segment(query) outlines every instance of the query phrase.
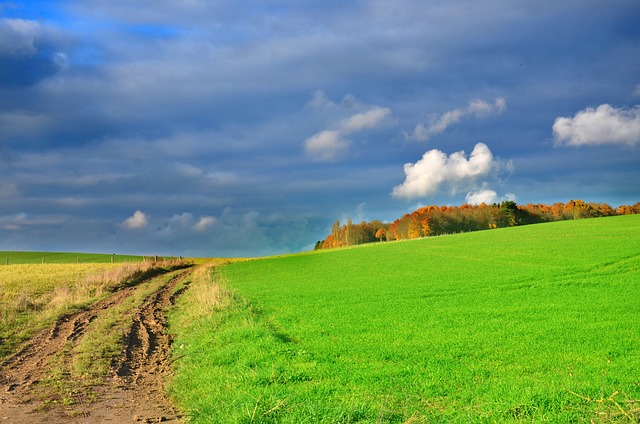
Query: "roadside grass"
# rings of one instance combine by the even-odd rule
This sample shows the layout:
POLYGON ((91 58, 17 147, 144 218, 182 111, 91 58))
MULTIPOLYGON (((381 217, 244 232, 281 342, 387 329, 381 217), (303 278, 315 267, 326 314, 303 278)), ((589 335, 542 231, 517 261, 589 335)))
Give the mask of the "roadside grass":
POLYGON ((218 267, 196 279, 179 301, 170 321, 175 340, 175 376, 169 391, 195 423, 303 422, 638 422, 640 415, 640 216, 625 216, 535 225, 251 261, 218 267))

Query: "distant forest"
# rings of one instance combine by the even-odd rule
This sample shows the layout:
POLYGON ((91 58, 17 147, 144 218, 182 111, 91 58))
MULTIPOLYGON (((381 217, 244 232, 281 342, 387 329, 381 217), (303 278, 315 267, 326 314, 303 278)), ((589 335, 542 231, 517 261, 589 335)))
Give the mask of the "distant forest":
POLYGON ((384 223, 378 220, 354 224, 349 217, 346 224, 341 225, 339 220, 332 225, 332 233, 323 240, 316 243, 315 250, 349 246, 375 242, 411 239, 433 236, 547 222, 565 220, 633 214, 640 214, 640 201, 631 206, 621 206, 616 209, 605 203, 587 203, 581 200, 572 200, 567 203, 556 203, 552 205, 538 204, 528 204, 521 207, 511 200, 490 205, 482 204, 475 206, 467 204, 460 206, 425 206, 390 223, 384 223))

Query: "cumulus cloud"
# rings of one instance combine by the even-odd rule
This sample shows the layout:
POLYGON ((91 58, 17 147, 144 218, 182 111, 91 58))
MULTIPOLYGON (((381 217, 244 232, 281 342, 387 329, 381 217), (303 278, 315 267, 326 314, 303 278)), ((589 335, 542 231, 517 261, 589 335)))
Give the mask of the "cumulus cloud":
POLYGON ((204 231, 216 223, 216 218, 215 218, 211 216, 204 216, 200 218, 200 219, 194 226, 193 228, 197 231, 204 231))
POLYGON ((405 135, 408 140, 427 141, 431 136, 442 133, 449 127, 468 117, 474 117, 479 119, 502 113, 506 108, 506 100, 503 98, 496 98, 492 104, 479 99, 473 99, 469 101, 467 107, 455 109, 441 114, 435 114, 430 116, 428 126, 420 123, 415 127, 413 133, 405 135))
POLYGON ((467 193, 465 198, 467 203, 474 205, 478 205, 483 203, 488 204, 492 204, 496 202, 498 198, 497 192, 493 190, 489 189, 483 189, 476 191, 467 193))
POLYGON ((350 143, 346 140, 342 139, 340 131, 326 130, 318 133, 309 138, 305 142, 305 151, 310 158, 315 161, 330 161, 340 158, 346 151, 350 143))
POLYGON ((447 187, 454 193, 461 186, 475 183, 479 179, 485 177, 501 165, 494 157, 488 146, 483 143, 477 143, 468 158, 464 151, 456 152, 448 156, 442 151, 435 149, 430 150, 424 153, 423 157, 414 164, 408 163, 403 166, 406 178, 402 184, 395 187, 392 192, 393 197, 410 199, 429 196, 438 192, 443 186, 447 187))
MULTIPOLYGON (((342 158, 350 145, 350 141, 344 137, 374 128, 380 125, 391 113, 390 109, 377 106, 372 106, 368 110, 354 114, 342 120, 337 124, 335 129, 329 129, 321 131, 306 139, 304 143, 304 148, 306 153, 312 160, 320 162, 325 161, 333 161, 342 158)), ((313 107, 325 109, 336 105, 327 98, 325 93, 321 91, 317 91, 308 105, 313 107)))
POLYGON ((124 220, 122 224, 125 228, 133 230, 138 229, 145 228, 148 224, 148 220, 147 215, 143 212, 137 209, 132 216, 124 220))
POLYGON ((508 193, 503 196, 499 199, 497 192, 488 188, 484 188, 479 190, 468 192, 465 198, 466 202, 472 205, 479 205, 483 203, 488 205, 504 201, 516 201, 516 196, 512 193, 508 193))
POLYGON ((578 146, 583 145, 607 145, 614 144, 632 146, 640 143, 640 105, 629 109, 615 108, 608 104, 603 104, 595 108, 587 108, 577 113, 573 118, 563 117, 557 118, 553 125, 553 133, 556 145, 578 146))

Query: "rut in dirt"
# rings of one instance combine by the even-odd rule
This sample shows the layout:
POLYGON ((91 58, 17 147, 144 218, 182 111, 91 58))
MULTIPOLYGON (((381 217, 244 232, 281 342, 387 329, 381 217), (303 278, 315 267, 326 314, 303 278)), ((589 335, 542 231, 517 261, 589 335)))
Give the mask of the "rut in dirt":
POLYGON ((103 384, 74 391, 75 401, 72 405, 63 405, 56 401, 50 402, 56 395, 50 386, 37 384, 51 374, 52 363, 63 368, 68 377, 72 359, 71 350, 86 333, 87 325, 99 317, 105 310, 120 305, 136 290, 136 286, 125 287, 86 310, 59 319, 51 328, 32 339, 21 351, 0 364, 0 423, 11 423, 18 424, 45 421, 52 423, 119 422, 143 421, 148 422, 179 420, 181 415, 171 404, 165 393, 165 380, 170 374, 171 337, 166 330, 166 312, 188 286, 188 280, 184 281, 192 270, 178 271, 170 280, 144 299, 143 303, 133 311, 132 324, 125 336, 122 354, 112 363, 111 374, 103 384), (175 290, 182 283, 182 288, 175 290))
POLYGON ((53 358, 64 354, 65 348, 70 347, 85 334, 86 326, 96 318, 101 311, 121 304, 130 294, 135 287, 126 287, 118 291, 109 297, 97 303, 91 308, 72 315, 59 318, 49 330, 41 333, 35 337, 19 352, 0 364, 0 384, 4 386, 6 392, 21 392, 28 391, 35 384, 44 378, 53 358))
POLYGON ((183 279, 184 274, 174 278, 165 286, 147 298, 136 311, 133 317, 133 322, 125 338, 124 343, 125 347, 124 352, 117 360, 112 367, 117 378, 124 384, 138 384, 143 381, 160 383, 158 376, 170 374, 170 360, 172 337, 166 330, 167 324, 165 311, 172 306, 180 295, 189 287, 186 283, 180 290, 174 291, 177 284, 183 279))

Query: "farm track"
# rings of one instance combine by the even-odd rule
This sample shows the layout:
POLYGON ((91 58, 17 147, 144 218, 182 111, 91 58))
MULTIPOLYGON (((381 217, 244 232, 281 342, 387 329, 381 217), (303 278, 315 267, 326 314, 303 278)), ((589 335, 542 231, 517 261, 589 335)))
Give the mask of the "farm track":
POLYGON ((133 312, 132 324, 124 338, 123 353, 112 363, 110 375, 100 385, 88 386, 74 385, 70 374, 73 358, 72 350, 87 333, 87 326, 111 308, 120 306, 140 285, 122 288, 107 298, 78 313, 58 319, 50 329, 33 338, 21 351, 0 364, 0 424, 47 423, 145 422, 180 421, 180 414, 171 404, 165 393, 164 382, 170 371, 171 336, 167 333, 165 313, 187 287, 187 283, 176 292, 176 288, 192 271, 188 269, 177 272, 169 281, 147 297, 133 312), (62 390, 50 382, 42 383, 51 377, 56 369, 71 386, 62 390))

